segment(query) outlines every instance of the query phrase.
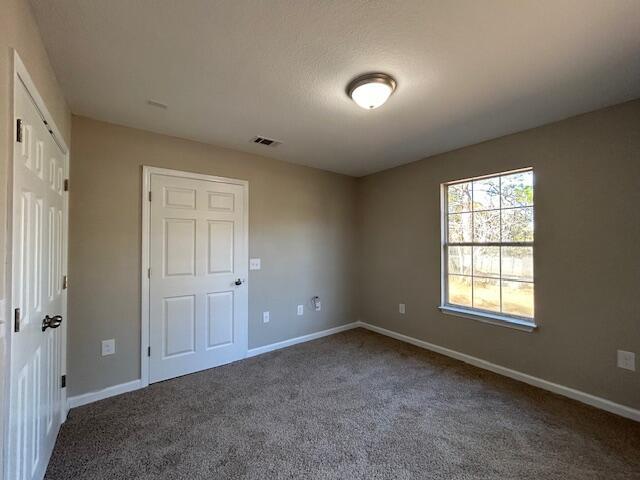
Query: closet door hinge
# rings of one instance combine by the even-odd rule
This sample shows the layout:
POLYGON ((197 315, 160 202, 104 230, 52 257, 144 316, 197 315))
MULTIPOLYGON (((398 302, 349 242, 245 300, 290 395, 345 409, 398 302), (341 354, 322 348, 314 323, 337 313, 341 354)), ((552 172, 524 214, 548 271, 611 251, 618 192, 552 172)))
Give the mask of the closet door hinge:
POLYGON ((151 348, 149 345, 148 349, 147 354, 148 352, 148 357, 152 356, 151 355, 151 348))
POLYGON ((20 321, 21 313, 20 308, 16 308, 14 311, 14 332, 20 332, 20 321))
POLYGON ((61 388, 65 388, 66 386, 66 375, 62 375, 61 378, 61 388))
POLYGON ((22 121, 21 119, 17 119, 16 124, 16 140, 18 143, 22 143, 22 136, 23 138, 22 129, 22 121))
POLYGON ((148 193, 148 199, 150 203, 152 200, 152 193, 150 190, 148 193))
POLYGON ((68 287, 68 278, 65 274, 65 276, 63 276, 63 282, 62 287, 63 289, 67 289, 68 287))
POLYGON ((69 191, 69 179, 65 179, 64 182, 64 191, 69 191))

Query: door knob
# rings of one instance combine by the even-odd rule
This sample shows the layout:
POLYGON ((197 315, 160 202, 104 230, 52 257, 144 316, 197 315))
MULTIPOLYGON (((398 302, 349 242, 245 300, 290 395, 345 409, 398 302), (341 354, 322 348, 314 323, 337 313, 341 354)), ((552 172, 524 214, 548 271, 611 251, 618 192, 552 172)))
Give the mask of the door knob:
POLYGON ((63 320, 62 316, 58 315, 51 317, 48 315, 46 315, 42 322, 42 329, 43 333, 47 328, 58 328, 61 324, 63 320))
POLYGON ((240 286, 243 282, 243 280, 239 278, 234 282, 236 286, 240 286))

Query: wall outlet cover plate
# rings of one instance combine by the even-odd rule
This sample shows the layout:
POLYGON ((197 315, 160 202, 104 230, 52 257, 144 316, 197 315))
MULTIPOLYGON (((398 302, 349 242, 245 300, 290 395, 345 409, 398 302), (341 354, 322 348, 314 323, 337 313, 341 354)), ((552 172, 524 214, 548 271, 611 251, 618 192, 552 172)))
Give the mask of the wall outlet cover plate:
POLYGON ((261 268, 261 259, 259 258, 251 258, 249 262, 249 269, 252 270, 260 270, 261 268))
POLYGON ((108 340, 103 340, 101 346, 101 350, 102 356, 104 356, 111 355, 115 353, 115 339, 110 339, 108 340))
POLYGON ((618 350, 617 353, 617 366, 620 368, 632 371, 636 371, 635 362, 635 353, 633 352, 618 350))

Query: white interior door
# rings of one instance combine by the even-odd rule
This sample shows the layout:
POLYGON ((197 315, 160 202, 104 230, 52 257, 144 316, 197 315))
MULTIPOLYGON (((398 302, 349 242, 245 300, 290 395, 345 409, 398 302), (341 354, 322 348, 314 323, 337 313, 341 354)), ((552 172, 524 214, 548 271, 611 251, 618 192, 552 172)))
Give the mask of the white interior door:
POLYGON ((150 266, 149 321, 149 383, 155 382, 228 363, 245 357, 247 348, 247 232, 245 221, 244 185, 235 183, 153 173, 151 177, 151 194, 149 240, 150 266))
POLYGON ((13 192, 12 303, 15 318, 11 336, 11 354, 8 471, 10 480, 38 480, 43 477, 65 412, 61 376, 63 369, 65 328, 47 328, 43 331, 44 317, 66 316, 66 291, 63 287, 63 276, 66 271, 66 204, 63 186, 67 171, 66 158, 48 131, 32 98, 23 84, 17 80, 15 87, 15 113, 21 124, 15 139, 13 192))

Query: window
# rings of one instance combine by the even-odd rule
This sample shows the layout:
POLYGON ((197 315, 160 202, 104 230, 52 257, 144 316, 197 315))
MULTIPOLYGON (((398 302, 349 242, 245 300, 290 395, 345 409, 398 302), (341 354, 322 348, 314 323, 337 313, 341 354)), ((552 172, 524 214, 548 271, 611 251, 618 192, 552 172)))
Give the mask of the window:
POLYGON ((534 203, 533 170, 527 169, 443 184, 443 260, 442 264, 443 286, 441 309, 448 313, 455 313, 500 323, 504 322, 527 327, 534 327, 534 282, 533 269, 534 247, 534 203))

